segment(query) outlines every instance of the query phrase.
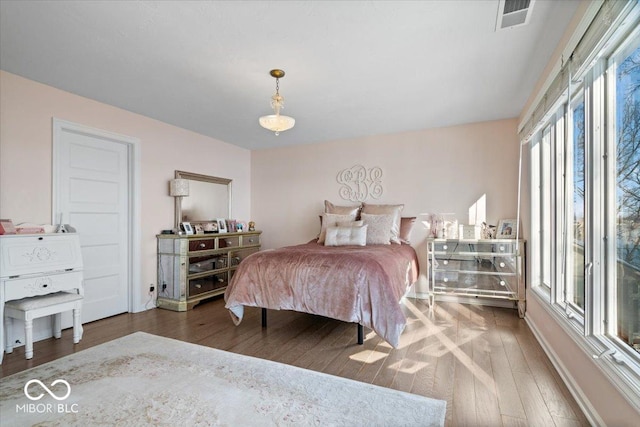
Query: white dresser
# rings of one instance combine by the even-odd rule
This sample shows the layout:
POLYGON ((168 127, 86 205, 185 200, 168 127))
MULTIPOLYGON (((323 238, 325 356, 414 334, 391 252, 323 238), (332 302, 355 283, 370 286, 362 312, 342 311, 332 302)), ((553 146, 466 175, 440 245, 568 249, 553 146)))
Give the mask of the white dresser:
MULTIPOLYGON (((74 290, 83 295, 83 285, 82 260, 79 235, 71 233, 64 234, 0 235, 0 341, 4 350, 4 307, 6 301, 62 291, 74 290)), ((1 364, 5 350, 0 353, 1 364)))

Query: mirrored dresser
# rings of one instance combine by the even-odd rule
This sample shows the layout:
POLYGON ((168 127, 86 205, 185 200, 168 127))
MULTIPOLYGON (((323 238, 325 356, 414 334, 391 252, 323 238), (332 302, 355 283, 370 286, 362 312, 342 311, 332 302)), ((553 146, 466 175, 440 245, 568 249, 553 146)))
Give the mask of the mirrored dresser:
POLYGON ((260 249, 261 244, 260 239, 261 231, 241 232, 214 234, 182 235, 167 235, 163 234, 157 236, 158 249, 158 288, 157 307, 177 311, 184 311, 192 309, 195 305, 204 300, 224 293, 238 265, 247 257, 260 249))
POLYGON ((524 317, 526 308, 525 299, 524 262, 525 244, 524 240, 504 239, 442 239, 428 238, 427 244, 429 298, 432 305, 435 299, 452 300, 461 302, 503 306, 517 308, 520 317, 524 317))

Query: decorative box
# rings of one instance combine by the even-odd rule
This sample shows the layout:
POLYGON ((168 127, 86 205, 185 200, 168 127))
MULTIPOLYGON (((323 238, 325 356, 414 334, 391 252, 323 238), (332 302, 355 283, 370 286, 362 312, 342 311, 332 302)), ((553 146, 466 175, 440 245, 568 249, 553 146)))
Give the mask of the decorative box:
POLYGON ((459 226, 459 239, 481 239, 481 234, 482 228, 478 225, 465 225, 463 224, 459 226))

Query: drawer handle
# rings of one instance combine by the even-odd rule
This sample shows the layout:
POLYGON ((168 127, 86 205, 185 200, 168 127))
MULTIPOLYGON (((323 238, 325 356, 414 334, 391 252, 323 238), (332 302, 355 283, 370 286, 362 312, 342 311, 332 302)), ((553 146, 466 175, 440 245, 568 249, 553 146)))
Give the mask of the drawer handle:
POLYGON ((248 239, 249 244, 250 243, 253 243, 255 241, 253 240, 255 239, 252 238, 248 239))
POLYGON ((505 247, 501 245, 500 247, 499 245, 499 250, 501 251, 505 251, 505 247))
POLYGON ((503 280, 500 280, 499 284, 504 287, 506 284, 507 283, 503 280))
POLYGON ((198 289, 202 287, 201 284, 197 284, 196 283, 195 288, 199 288, 198 289))
POLYGON ((448 278, 445 277, 443 280, 445 283, 448 282, 448 278))
POLYGON ((205 248, 206 246, 206 244, 204 243, 200 243, 199 246, 201 248, 205 248))
POLYGON ((225 241, 227 245, 231 246, 232 245, 232 241, 229 239, 228 239, 225 241))
POLYGON ((48 287, 48 283, 47 285, 46 283, 41 286, 44 288, 48 287))
POLYGON ((448 265, 448 260, 444 260, 443 263, 444 265, 448 265))
POLYGON ((443 249, 446 250, 448 249, 448 245, 443 245, 443 249))
POLYGON ((503 262, 502 262, 498 265, 500 265, 500 267, 504 268, 505 267, 505 263, 503 262))

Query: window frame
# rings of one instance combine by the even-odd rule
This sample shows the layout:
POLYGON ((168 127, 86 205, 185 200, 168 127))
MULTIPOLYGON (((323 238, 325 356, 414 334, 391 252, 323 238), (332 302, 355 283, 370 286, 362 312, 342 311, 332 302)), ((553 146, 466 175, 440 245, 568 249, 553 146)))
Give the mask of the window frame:
MULTIPOLYGON (((616 291, 616 284, 615 266, 617 262, 615 239, 608 237, 616 235, 615 205, 616 168, 615 89, 615 62, 640 44, 640 28, 636 28, 617 38, 615 43, 608 44, 583 74, 573 78, 582 82, 574 90, 568 89, 550 110, 554 112, 539 127, 530 140, 529 155, 531 165, 529 176, 531 187, 530 201, 531 217, 531 261, 532 293, 541 301, 542 305, 583 351, 593 357, 597 364, 633 406, 640 410, 640 354, 617 336, 616 291), (572 183, 573 105, 582 95, 585 105, 585 273, 584 311, 577 310, 564 296, 572 273, 569 261, 571 243, 565 234, 573 221, 570 206, 573 195, 568 184, 572 183), (551 179, 555 204, 552 213, 554 247, 552 282, 549 287, 544 284, 544 226, 543 211, 545 201, 543 187, 545 179, 551 179), (552 154, 548 165, 544 165, 544 139, 547 131, 554 135, 551 145, 552 154), (551 177, 544 177, 546 168, 551 171, 551 177)), ((636 13, 635 22, 640 21, 636 13)))

